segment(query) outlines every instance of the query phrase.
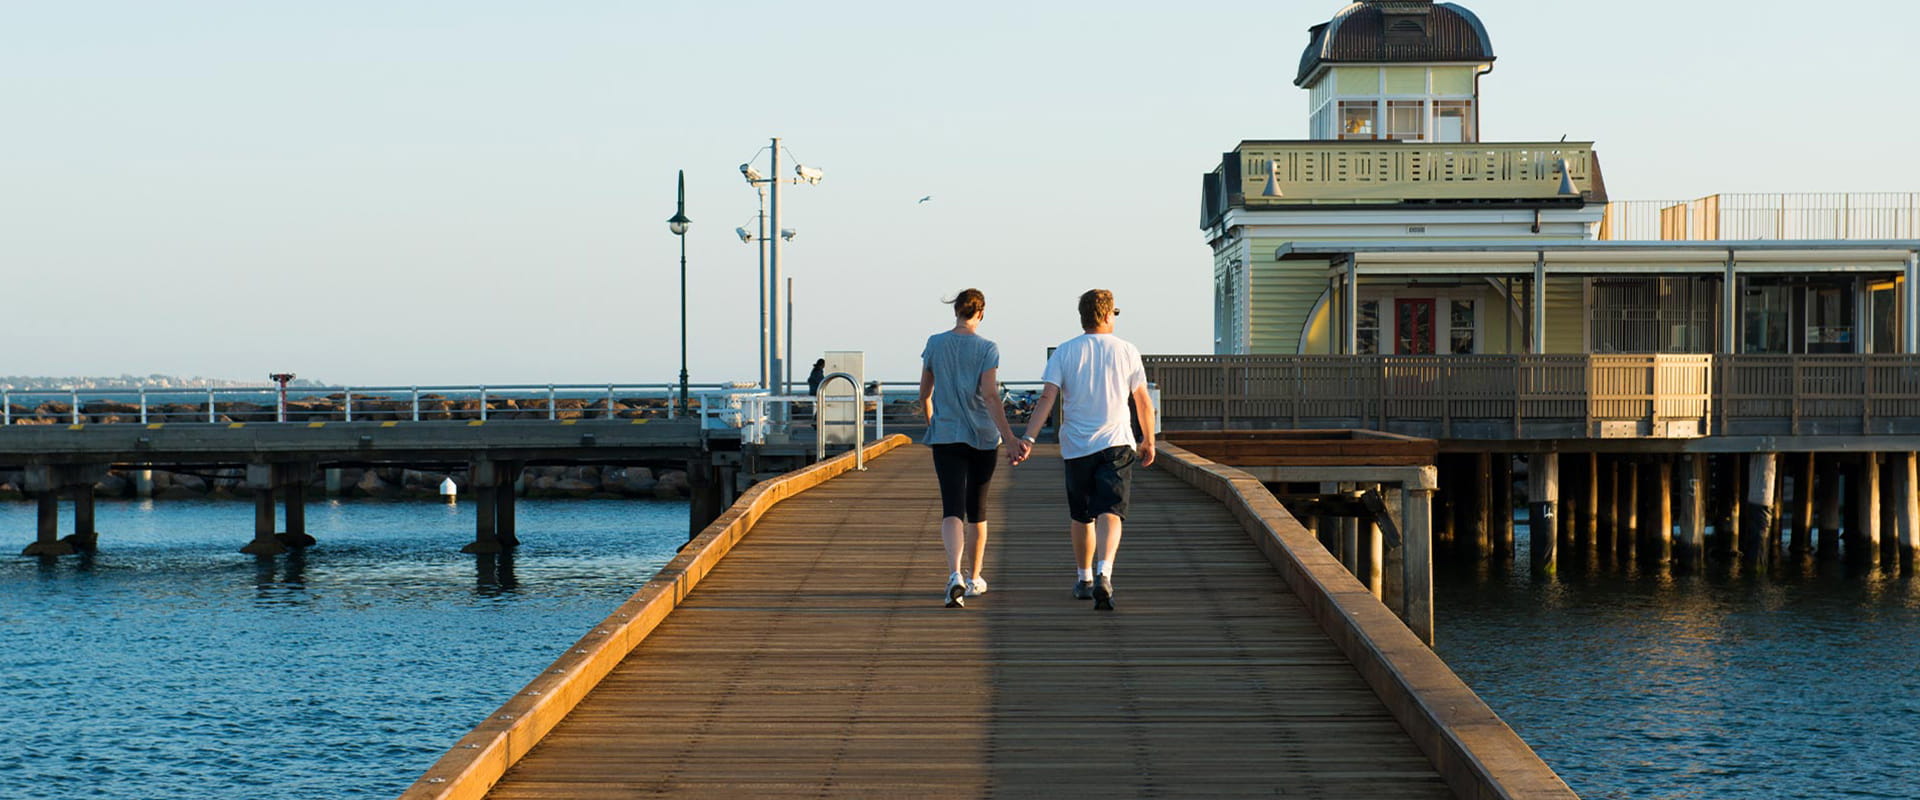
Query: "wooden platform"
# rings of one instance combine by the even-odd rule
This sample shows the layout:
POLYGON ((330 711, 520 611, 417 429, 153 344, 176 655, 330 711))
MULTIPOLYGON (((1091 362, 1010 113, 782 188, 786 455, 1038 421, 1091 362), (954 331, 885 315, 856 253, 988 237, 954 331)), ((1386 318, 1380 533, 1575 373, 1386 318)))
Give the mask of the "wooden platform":
POLYGON ((1442 779, 1221 503, 1159 470, 1136 471, 1133 512, 1116 571, 1116 612, 1100 613, 1068 596, 1072 578, 1059 460, 1051 448, 1017 469, 1000 468, 990 499, 989 593, 962 610, 945 610, 937 492, 927 449, 907 446, 776 506, 663 623, 493 789, 494 798, 761 797, 1009 797, 1064 793, 1090 797, 1209 796, 1384 798, 1452 796, 1442 779))

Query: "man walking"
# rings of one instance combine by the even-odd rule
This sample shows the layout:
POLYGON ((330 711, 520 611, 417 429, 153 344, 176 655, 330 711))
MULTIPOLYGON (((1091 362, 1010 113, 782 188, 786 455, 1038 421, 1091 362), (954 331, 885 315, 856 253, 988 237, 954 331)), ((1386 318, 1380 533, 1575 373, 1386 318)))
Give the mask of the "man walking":
POLYGON ((1153 412, 1141 357, 1136 347, 1113 334, 1113 318, 1119 314, 1110 291, 1095 288, 1080 295, 1078 307, 1084 334, 1060 345, 1048 360, 1043 376, 1045 386, 1022 438, 1031 445, 1057 399, 1061 404, 1060 448, 1065 467, 1071 535, 1078 570, 1073 597, 1094 600, 1095 610, 1112 610, 1112 573, 1129 500, 1131 469, 1136 461, 1150 467, 1155 459, 1153 412), (1143 441, 1135 442, 1128 402, 1130 397, 1137 409, 1143 441))

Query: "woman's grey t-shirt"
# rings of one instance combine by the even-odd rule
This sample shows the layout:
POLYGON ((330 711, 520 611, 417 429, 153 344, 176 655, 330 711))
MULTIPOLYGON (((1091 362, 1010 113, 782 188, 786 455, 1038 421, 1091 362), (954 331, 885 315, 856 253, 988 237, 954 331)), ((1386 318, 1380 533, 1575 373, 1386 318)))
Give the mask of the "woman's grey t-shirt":
POLYGON ((924 444, 964 443, 982 451, 999 447, 1001 439, 978 389, 982 373, 999 366, 999 355, 996 343, 977 335, 961 334, 950 331, 930 336, 922 355, 924 365, 934 374, 933 402, 934 414, 924 440, 924 444))

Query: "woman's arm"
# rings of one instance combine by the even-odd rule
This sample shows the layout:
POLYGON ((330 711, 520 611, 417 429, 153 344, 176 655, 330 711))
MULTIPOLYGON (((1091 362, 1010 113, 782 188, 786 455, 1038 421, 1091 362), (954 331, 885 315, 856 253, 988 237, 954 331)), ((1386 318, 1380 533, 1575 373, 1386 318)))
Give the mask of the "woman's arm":
POLYGON ((930 426, 933 416, 933 408, 931 398, 935 380, 934 374, 930 368, 923 366, 919 390, 919 401, 922 407, 926 421, 930 426))

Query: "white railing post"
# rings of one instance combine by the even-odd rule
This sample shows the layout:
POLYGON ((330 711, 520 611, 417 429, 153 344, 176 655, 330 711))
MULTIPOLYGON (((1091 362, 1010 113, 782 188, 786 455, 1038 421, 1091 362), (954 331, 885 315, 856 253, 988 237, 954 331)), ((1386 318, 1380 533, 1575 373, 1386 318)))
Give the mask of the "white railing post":
POLYGON ((343 400, 344 422, 353 422, 353 393, 350 387, 343 390, 343 400))
POLYGON ((548 417, 549 421, 557 419, 557 402, 555 388, 553 384, 548 384, 548 417))
POLYGON ((77 390, 70 390, 70 421, 74 424, 80 423, 80 404, 79 395, 77 390))
POLYGON ((208 423, 217 423, 215 394, 213 389, 209 388, 207 392, 207 407, 208 423))
POLYGON ((480 420, 484 422, 488 419, 488 392, 486 386, 479 387, 480 420))
POLYGON ((668 387, 666 397, 666 404, 668 412, 667 417, 670 420, 677 419, 676 406, 674 402, 673 395, 671 387, 668 387))
POLYGON ((420 392, 417 386, 410 387, 412 421, 416 422, 420 421, 420 392))
POLYGON ((7 390, 0 389, 0 425, 12 425, 10 394, 7 390))
POLYGON ((616 419, 615 409, 614 390, 613 385, 609 384, 607 388, 606 405, 607 419, 616 419))
POLYGON ((139 419, 141 424, 148 424, 148 419, 149 407, 147 391, 144 387, 139 390, 139 419))

